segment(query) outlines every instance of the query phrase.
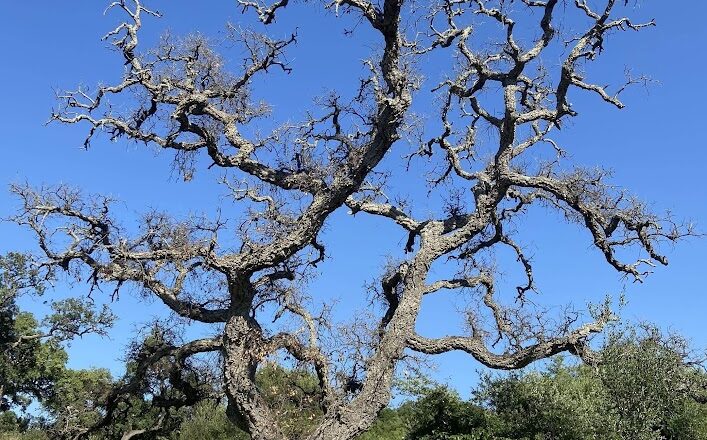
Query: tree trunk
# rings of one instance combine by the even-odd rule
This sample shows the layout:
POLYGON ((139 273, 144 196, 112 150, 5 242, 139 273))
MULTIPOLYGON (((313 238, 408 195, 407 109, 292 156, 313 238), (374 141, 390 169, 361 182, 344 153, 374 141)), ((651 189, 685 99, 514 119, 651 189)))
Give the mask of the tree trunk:
POLYGON ((261 330, 257 324, 248 314, 231 316, 225 327, 224 340, 224 383, 229 406, 228 415, 232 421, 251 435, 253 440, 281 440, 285 438, 271 412, 257 390, 255 383, 255 375, 260 358, 260 350, 262 345, 261 330))

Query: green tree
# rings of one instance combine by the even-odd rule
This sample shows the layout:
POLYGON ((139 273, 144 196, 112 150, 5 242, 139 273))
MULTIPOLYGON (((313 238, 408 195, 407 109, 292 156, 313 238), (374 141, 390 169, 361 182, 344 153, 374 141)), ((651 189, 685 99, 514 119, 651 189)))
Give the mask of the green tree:
POLYGON ((705 409, 695 401, 696 394, 705 388, 707 378, 689 357, 689 348, 686 340, 676 335, 663 335, 654 327, 644 326, 610 334, 607 342, 601 353, 601 363, 596 371, 608 397, 610 408, 618 417, 617 429, 622 438, 629 440, 678 439, 707 439, 705 409))
POLYGON ((24 408, 34 399, 46 398, 51 392, 51 386, 61 373, 68 356, 55 339, 44 340, 37 321, 32 314, 20 311, 16 301, 18 297, 29 292, 37 294, 42 294, 42 287, 36 272, 30 269, 26 255, 11 253, 5 256, 0 256, 0 412, 9 411, 13 408, 24 408))
MULTIPOLYGON (((2 421, 0 428, 3 432, 16 434, 22 431, 26 431, 30 424, 28 416, 17 416, 16 411, 23 412, 31 402, 41 403, 57 420, 62 420, 70 407, 78 407, 86 405, 79 399, 74 399, 67 389, 68 383, 80 384, 87 389, 96 384, 90 381, 92 372, 76 372, 66 369, 67 355, 61 343, 89 333, 103 334, 113 324, 113 316, 105 306, 98 311, 91 302, 85 299, 71 298, 50 303, 50 313, 40 321, 31 313, 20 310, 17 301, 22 295, 43 295, 45 282, 51 278, 51 272, 40 275, 40 271, 26 255, 18 253, 9 253, 0 257, 0 415, 2 421)), ((31 436, 36 433, 26 432, 31 436)))
POLYGON ((487 423, 487 418, 484 410, 475 404, 461 399, 458 394, 445 387, 436 387, 405 409, 410 427, 406 439, 415 440, 475 440, 487 438, 484 434, 487 423))
POLYGON ((102 408, 102 399, 109 390, 113 383, 110 373, 104 369, 78 370, 64 369, 61 375, 53 385, 53 392, 50 398, 43 401, 42 407, 49 415, 45 428, 52 434, 52 438, 69 438, 87 427, 91 426, 100 420, 102 408))
POLYGON ((601 383, 591 369, 585 366, 565 366, 559 357, 545 372, 515 373, 496 380, 486 376, 475 397, 497 415, 500 422, 498 429, 500 435, 515 439, 555 439, 559 440, 620 439, 612 428, 617 423, 612 413, 605 412, 608 407, 606 392, 601 383))
POLYGON ((493 414, 473 402, 463 400, 457 393, 446 386, 435 382, 425 377, 417 375, 400 382, 397 387, 400 392, 411 398, 396 408, 387 408, 382 411, 370 431, 360 437, 359 440, 481 440, 496 438, 494 435, 497 422, 493 414))
POLYGON ((650 440, 670 439, 691 440, 707 439, 707 410, 695 400, 697 393, 704 388, 705 377, 688 358, 687 344, 683 339, 672 335, 663 335, 653 328, 635 329, 629 328, 611 333, 602 349, 596 355, 597 365, 565 365, 560 357, 544 371, 517 373, 495 378, 486 377, 476 395, 477 400, 498 417, 500 423, 495 434, 515 439, 541 439, 574 440, 597 439, 650 440))
POLYGON ((45 399, 51 395, 53 384, 62 374, 67 358, 65 351, 54 341, 43 341, 39 339, 30 337, 38 333, 38 323, 31 314, 22 312, 13 312, 7 327, 2 329, 3 336, 2 353, 0 357, 0 389, 2 393, 2 410, 7 411, 14 407, 26 408, 35 399, 45 399))

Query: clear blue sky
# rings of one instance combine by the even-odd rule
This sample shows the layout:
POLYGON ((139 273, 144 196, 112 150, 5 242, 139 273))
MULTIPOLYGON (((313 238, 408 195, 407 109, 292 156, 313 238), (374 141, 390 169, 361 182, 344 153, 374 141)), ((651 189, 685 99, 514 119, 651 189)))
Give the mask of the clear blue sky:
MULTIPOLYGON (((125 212, 136 215, 153 207, 182 215, 194 212, 212 212, 223 200, 212 184, 219 174, 202 170, 191 183, 184 183, 171 173, 169 156, 139 145, 98 140, 90 151, 80 149, 86 127, 45 126, 55 102, 53 90, 117 80, 122 62, 99 38, 116 24, 117 14, 103 15, 104 1, 73 1, 65 2, 3 2, 2 60, 0 71, 3 104, 0 108, 0 217, 10 216, 16 203, 5 189, 10 182, 28 182, 35 185, 65 183, 83 188, 86 192, 110 194, 122 201, 125 212)), ((657 19, 658 26, 641 33, 614 35, 600 64, 591 71, 600 78, 620 80, 625 65, 658 81, 647 91, 638 88, 625 95, 627 109, 619 111, 598 103, 593 97, 576 99, 581 116, 563 130, 562 142, 575 162, 614 169, 614 184, 628 188, 658 211, 671 210, 677 217, 693 220, 707 231, 707 192, 703 186, 707 167, 707 146, 702 135, 707 88, 705 84, 707 29, 700 20, 707 15, 707 2, 669 2, 645 1, 636 14, 657 19)), ((703 277, 707 268, 707 239, 692 239, 666 251, 672 264, 651 274, 644 285, 627 285, 602 263, 601 257, 591 249, 588 237, 573 227, 533 210, 521 232, 537 261, 536 276, 543 295, 554 303, 572 302, 578 307, 626 287, 629 303, 623 317, 632 321, 647 320, 686 335, 698 347, 707 347, 704 315, 707 307, 703 277)), ((359 25, 354 38, 343 36, 343 29, 352 22, 321 11, 311 2, 306 5, 296 4, 282 15, 273 31, 282 36, 298 26, 299 43, 290 56, 294 70, 290 77, 276 76, 266 84, 257 84, 258 95, 274 103, 276 121, 298 118, 314 96, 354 84, 371 42, 364 25, 359 25)), ((340 307, 366 306, 363 284, 377 274, 388 253, 400 252, 402 237, 395 229, 360 214, 353 220, 342 211, 335 214, 324 235, 332 257, 322 266, 323 276, 310 287, 314 296, 341 295, 340 307)), ((150 2, 166 16, 160 21, 146 19, 146 44, 166 28, 177 35, 197 29, 216 36, 226 21, 258 28, 252 15, 242 16, 234 1, 202 2, 150 2)), ((111 340, 89 338, 73 343, 70 363, 75 367, 102 366, 120 372, 119 353, 138 321, 162 312, 157 304, 144 304, 126 294, 114 307, 121 319, 111 340)), ((453 354, 442 357, 436 377, 450 380, 463 393, 475 382, 478 364, 463 355, 453 354)), ((447 333, 455 305, 442 295, 426 303, 419 329, 429 335, 447 333)), ((35 249, 30 233, 4 221, 0 226, 0 251, 35 249)), ((58 284, 55 295, 87 291, 88 286, 58 284)), ((25 306, 41 314, 41 302, 30 302, 25 306)), ((403 144, 392 153, 395 160, 406 152, 403 144)), ((420 178, 413 169, 406 182, 420 178)))

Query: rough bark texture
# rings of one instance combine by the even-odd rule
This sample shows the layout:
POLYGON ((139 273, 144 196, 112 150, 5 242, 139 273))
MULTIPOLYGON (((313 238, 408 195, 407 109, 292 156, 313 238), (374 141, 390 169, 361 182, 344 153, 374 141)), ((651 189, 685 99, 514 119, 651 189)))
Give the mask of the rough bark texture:
MULTIPOLYGON (((110 214, 110 200, 85 201, 79 193, 65 188, 37 189, 14 187, 24 206, 15 219, 33 229, 47 258, 43 267, 87 272, 93 284, 138 285, 180 317, 214 325, 221 333, 212 340, 191 341, 181 347, 166 346, 141 359, 141 369, 166 357, 180 359, 206 352, 219 352, 223 360, 223 382, 231 419, 258 440, 277 440, 286 438, 255 384, 255 372, 264 361, 283 351, 318 374, 324 415, 309 440, 346 440, 366 431, 390 399, 395 368, 408 353, 437 354, 460 349, 490 368, 515 369, 562 351, 589 357, 588 339, 614 317, 607 307, 594 312, 595 322, 580 324, 570 317, 558 328, 527 324, 536 313, 524 296, 535 289, 532 264, 506 227, 535 203, 559 212, 589 232, 595 246, 614 269, 640 282, 653 264, 668 264, 656 247, 662 239, 676 240, 692 231, 649 213, 644 206, 606 184, 606 172, 557 166, 564 152, 549 135, 577 113, 567 99, 571 89, 592 93, 616 108, 624 107, 617 95, 582 78, 580 68, 600 55, 610 32, 648 27, 614 15, 626 4, 608 0, 597 10, 583 0, 458 1, 444 0, 407 12, 405 0, 336 0, 325 7, 355 14, 378 34, 380 51, 365 63, 371 71, 351 103, 334 94, 322 102, 319 114, 297 126, 287 125, 264 137, 249 140, 242 129, 268 110, 250 99, 252 77, 290 68, 283 55, 297 37, 280 40, 233 28, 233 38, 250 53, 238 74, 225 72, 220 58, 204 39, 194 36, 177 45, 166 39, 149 55, 138 54, 138 37, 145 15, 159 16, 137 0, 113 2, 129 19, 107 35, 125 59, 126 71, 120 84, 101 86, 93 96, 80 90, 58 96, 64 107, 52 117, 61 123, 89 125, 87 148, 94 135, 107 132, 112 139, 127 139, 174 151, 177 165, 187 181, 193 175, 193 155, 206 154, 215 166, 239 176, 240 182, 223 179, 234 199, 249 209, 249 217, 236 232, 239 247, 220 247, 220 237, 231 231, 220 220, 175 222, 163 214, 147 214, 141 234, 127 238, 110 214), (368 339, 363 359, 347 372, 322 342, 321 333, 330 330, 325 316, 314 313, 296 287, 327 254, 318 237, 330 214, 342 207, 395 222, 407 237, 406 260, 391 265, 374 290, 384 310, 368 339), (381 161, 407 133, 413 102, 420 85, 413 66, 439 50, 455 54, 446 79, 432 88, 441 102, 437 136, 422 136, 409 155, 409 162, 438 159, 442 169, 428 181, 431 189, 446 183, 466 190, 437 217, 415 218, 408 207, 394 203, 384 195, 389 185, 374 174, 381 161), (482 312, 469 311, 469 334, 433 339, 416 334, 415 326, 424 296, 444 290, 461 290, 478 299, 482 312), (512 249, 527 279, 517 290, 515 305, 498 300, 493 270, 474 258, 497 246, 512 249), (262 307, 277 306, 276 320, 286 314, 302 322, 304 331, 273 330, 262 307), (142 97, 130 114, 118 117, 107 103, 109 96, 133 94, 142 97), (476 27, 500 28, 503 39, 489 49, 474 50, 476 27), (568 44, 557 72, 549 72, 541 61, 544 50, 568 44), (222 282, 207 299, 191 294, 189 284, 194 278, 222 282), (457 265, 457 277, 430 281, 430 268, 438 260, 457 265), (536 167, 521 165, 544 145, 552 147, 559 158, 536 167), (557 32, 559 16, 583 24, 583 31, 567 36, 557 32), (491 155, 483 158, 475 134, 483 129, 491 133, 491 155), (516 16, 534 31, 535 38, 516 38, 516 16), (484 107, 486 96, 499 92, 503 108, 496 112, 484 107), (639 249, 643 256, 634 262, 621 260, 623 249, 639 249), (55 241, 56 231, 67 236, 55 241)), ((244 11, 254 10, 265 25, 286 11, 287 0, 270 5, 241 0, 244 11)), ((130 382, 109 397, 114 400, 131 388, 130 382)), ((115 416, 110 409, 101 427, 115 416)))

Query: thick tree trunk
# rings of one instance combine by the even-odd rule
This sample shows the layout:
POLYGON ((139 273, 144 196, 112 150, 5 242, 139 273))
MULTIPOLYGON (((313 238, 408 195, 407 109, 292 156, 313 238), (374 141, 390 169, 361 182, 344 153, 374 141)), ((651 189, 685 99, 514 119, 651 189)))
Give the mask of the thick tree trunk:
POLYGON ((260 352, 262 345, 261 330, 256 322, 248 315, 238 315, 230 318, 225 327, 224 338, 224 382, 229 407, 228 414, 230 419, 240 427, 250 433, 253 440, 281 440, 285 438, 274 419, 271 412, 257 390, 255 383, 255 374, 260 358, 260 352))

